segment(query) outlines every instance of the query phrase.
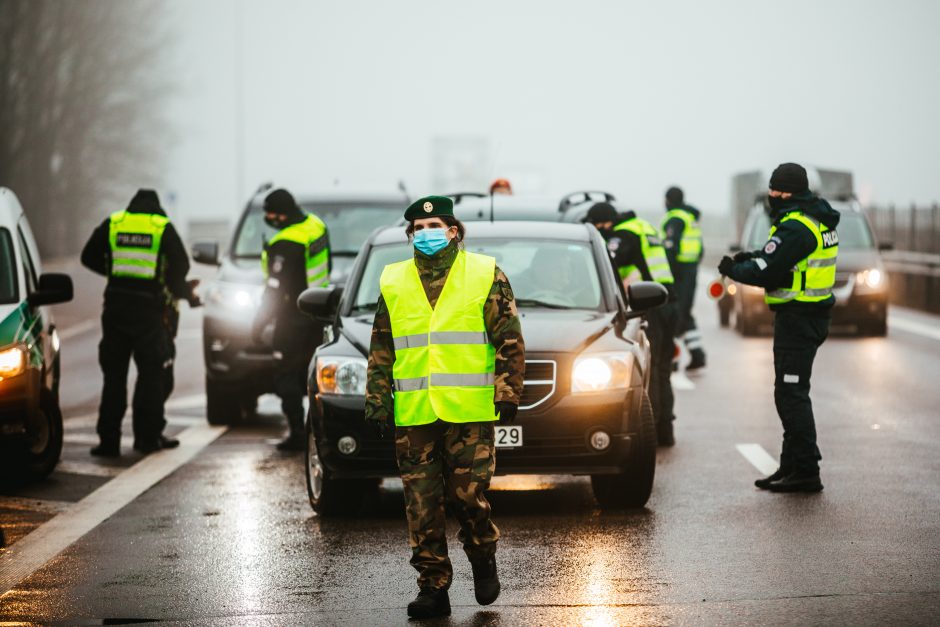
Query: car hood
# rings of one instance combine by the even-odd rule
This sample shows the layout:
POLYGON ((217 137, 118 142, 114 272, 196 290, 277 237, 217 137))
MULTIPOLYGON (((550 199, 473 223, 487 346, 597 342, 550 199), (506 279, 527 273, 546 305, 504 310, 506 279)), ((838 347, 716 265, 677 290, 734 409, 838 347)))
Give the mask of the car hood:
MULTIPOLYGON (((249 285, 261 285, 264 281, 260 258, 239 258, 227 257, 223 261, 216 279, 220 281, 249 285)), ((345 284, 353 264, 354 256, 342 255, 337 255, 332 258, 333 267, 330 278, 332 284, 341 285, 345 284)))
POLYGON ((840 250, 837 259, 837 271, 851 271, 856 272, 872 268, 882 268, 883 266, 880 255, 877 250, 869 249, 864 249, 860 250, 840 250))
MULTIPOLYGON (((541 310, 523 310, 519 313, 527 352, 538 353, 546 352, 565 353, 579 352, 588 345, 612 329, 613 312, 541 310)), ((367 353, 370 342, 373 318, 370 314, 352 317, 343 318, 343 333, 363 354, 367 353)))

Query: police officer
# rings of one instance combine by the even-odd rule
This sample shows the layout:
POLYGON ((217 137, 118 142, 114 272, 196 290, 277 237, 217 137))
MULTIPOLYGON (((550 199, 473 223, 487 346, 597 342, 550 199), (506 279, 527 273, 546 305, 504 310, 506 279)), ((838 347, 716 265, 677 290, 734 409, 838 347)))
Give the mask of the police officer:
POLYGON ((99 346, 99 360, 104 378, 97 430, 101 443, 90 450, 94 456, 115 457, 120 455, 121 422, 127 406, 127 375, 131 356, 137 365, 138 378, 134 393, 134 448, 144 454, 178 446, 178 440, 164 436, 164 363, 168 357, 167 333, 162 320, 166 290, 178 298, 187 298, 190 292, 185 279, 189 266, 187 254, 178 234, 161 207, 156 191, 141 188, 125 210, 114 213, 95 229, 81 253, 82 264, 107 278, 102 319, 103 336, 99 346))
POLYGON ((702 233, 699 224, 700 210, 684 203, 684 192, 679 187, 670 187, 665 194, 666 214, 662 223, 663 243, 675 282, 678 315, 676 335, 681 337, 690 354, 690 361, 686 369, 691 371, 704 367, 706 362, 701 336, 692 313, 699 265, 703 255, 702 233))
POLYGON ((675 442, 673 429, 674 413, 674 397, 670 377, 677 315, 675 301, 674 281, 657 229, 631 211, 619 215, 614 207, 606 202, 598 202, 590 208, 585 219, 597 228, 606 240, 612 263, 624 286, 639 280, 659 282, 666 287, 670 295, 668 303, 649 312, 647 332, 651 347, 651 375, 649 387, 650 399, 656 420, 658 444, 671 447, 675 442))
POLYGON ((724 257, 719 266, 720 273, 738 282, 765 288, 765 300, 775 313, 774 328, 775 405, 783 426, 783 441, 779 469, 771 475, 755 482, 756 487, 777 492, 816 492, 822 490, 818 463, 821 458, 816 442, 816 429, 809 392, 813 361, 818 348, 827 337, 834 298, 832 294, 838 250, 838 236, 836 230, 841 215, 824 200, 809 192, 806 170, 796 163, 783 163, 775 169, 770 179, 768 201, 772 224, 767 242, 761 250, 737 253, 734 258, 724 257))
POLYGON ((266 279, 262 302, 253 324, 252 336, 256 343, 265 344, 265 329, 273 322, 274 327, 271 341, 275 362, 275 390, 282 403, 282 410, 286 416, 289 430, 288 435, 276 446, 279 450, 302 451, 305 447, 303 399, 305 394, 307 367, 313 351, 322 339, 322 329, 297 309, 296 302, 299 294, 309 287, 328 286, 331 263, 327 228, 319 218, 303 211, 289 192, 282 188, 268 193, 263 205, 266 223, 279 231, 265 246, 262 256, 262 266, 266 279))
POLYGON ((500 591, 495 555, 499 532, 490 517, 490 505, 484 495, 495 469, 494 420, 510 424, 515 418, 523 385, 525 348, 510 282, 491 257, 463 251, 464 227, 453 215, 453 201, 448 197, 430 196, 418 200, 405 211, 406 232, 414 243, 414 258, 386 266, 380 278, 381 292, 374 321, 368 365, 365 416, 382 432, 395 425, 395 450, 403 484, 412 556, 411 563, 418 572, 419 596, 407 606, 409 617, 426 618, 451 614, 448 592, 452 579, 452 566, 448 557, 445 528, 445 503, 460 523, 459 538, 472 565, 476 601, 484 606, 495 601, 500 591))

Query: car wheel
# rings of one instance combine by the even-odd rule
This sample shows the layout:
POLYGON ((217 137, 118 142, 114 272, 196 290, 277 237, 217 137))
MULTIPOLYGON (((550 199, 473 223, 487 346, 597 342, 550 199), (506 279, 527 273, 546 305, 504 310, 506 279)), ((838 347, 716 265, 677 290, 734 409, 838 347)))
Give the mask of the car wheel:
POLYGON ((741 309, 735 312, 735 328, 743 337, 753 337, 758 335, 758 326, 746 313, 743 307, 741 309))
POLYGON ((732 303, 725 301, 730 301, 729 297, 725 296, 718 301, 719 317, 720 326, 723 328, 729 327, 731 315, 732 303))
POLYGON ((238 386, 225 382, 215 381, 207 376, 205 380, 207 419, 210 425, 234 425, 241 419, 242 407, 238 386))
POLYGON ((324 517, 347 516, 357 512, 365 496, 378 487, 378 480, 362 479, 343 480, 332 478, 320 457, 314 432, 308 425, 307 432, 306 462, 305 466, 308 497, 312 509, 319 515, 324 517))
POLYGON ((859 334, 876 337, 885 337, 888 331, 886 315, 883 317, 863 325, 859 325, 859 334))
POLYGON ((651 494, 655 475, 657 440, 655 421, 648 393, 644 392, 639 418, 636 444, 622 473, 613 475, 592 475, 591 479, 593 492, 602 509, 639 508, 646 504, 651 494))
POLYGON ((28 442, 26 452, 26 475, 29 480, 38 480, 46 477, 53 471, 59 460, 63 444, 63 421, 58 401, 54 394, 48 391, 43 391, 40 399, 39 410, 36 421, 30 424, 28 430, 28 442))

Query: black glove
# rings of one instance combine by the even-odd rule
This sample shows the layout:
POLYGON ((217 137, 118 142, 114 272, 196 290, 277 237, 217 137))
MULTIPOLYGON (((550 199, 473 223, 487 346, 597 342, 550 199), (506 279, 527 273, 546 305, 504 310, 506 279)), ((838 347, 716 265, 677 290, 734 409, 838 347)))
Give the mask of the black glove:
POLYGON ((495 409, 494 413, 499 416, 499 424, 512 424, 515 420, 519 406, 511 402, 501 401, 496 403, 495 404, 495 409))
POLYGON ((749 260, 754 258, 755 254, 753 252, 745 251, 739 251, 733 255, 732 260, 736 263, 741 263, 749 260))
POLYGON ((727 277, 735 263, 731 257, 724 256, 718 266, 718 270, 720 274, 727 277))
POLYGON ((186 298, 188 303, 191 308, 196 308, 202 306, 203 302, 196 292, 196 289, 200 283, 200 279, 193 279, 186 282, 189 292, 186 298))

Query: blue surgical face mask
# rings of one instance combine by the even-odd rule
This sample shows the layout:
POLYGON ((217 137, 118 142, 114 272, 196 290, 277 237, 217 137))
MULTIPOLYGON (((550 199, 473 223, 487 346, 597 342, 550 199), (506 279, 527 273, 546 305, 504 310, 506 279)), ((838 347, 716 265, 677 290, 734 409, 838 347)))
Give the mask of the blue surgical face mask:
POLYGON ((449 240, 446 234, 446 229, 440 228, 426 228, 415 232, 413 242, 416 249, 426 255, 432 256, 444 248, 449 244, 449 240))

